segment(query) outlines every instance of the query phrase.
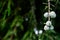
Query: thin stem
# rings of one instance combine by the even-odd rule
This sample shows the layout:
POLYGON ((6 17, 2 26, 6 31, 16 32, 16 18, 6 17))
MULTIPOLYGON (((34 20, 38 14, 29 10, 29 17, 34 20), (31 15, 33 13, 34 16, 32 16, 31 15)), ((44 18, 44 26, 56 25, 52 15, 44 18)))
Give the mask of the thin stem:
MULTIPOLYGON (((13 33, 10 38, 12 40, 13 40, 13 33)), ((13 31, 15 32, 16 30, 16 26, 13 31)))
POLYGON ((10 40, 13 40, 13 35, 11 35, 10 40))
MULTIPOLYGON (((48 0, 48 16, 50 12, 50 0, 48 0)), ((49 22, 50 20, 50 15, 48 18, 49 22)))

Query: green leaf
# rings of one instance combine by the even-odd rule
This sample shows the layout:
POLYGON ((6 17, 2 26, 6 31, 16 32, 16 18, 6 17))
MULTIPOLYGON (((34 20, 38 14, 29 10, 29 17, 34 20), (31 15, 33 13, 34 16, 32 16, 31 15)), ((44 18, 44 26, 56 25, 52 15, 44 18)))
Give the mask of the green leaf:
POLYGON ((9 36, 13 34, 13 31, 9 30, 3 38, 3 40, 7 39, 8 37, 9 36))
POLYGON ((8 9, 7 7, 8 12, 8 16, 10 16, 11 12, 11 6, 10 8, 11 2, 11 0, 8 0, 8 9))
POLYGON ((29 32, 28 30, 24 35, 22 39, 22 40, 26 40, 28 38, 29 32))
POLYGON ((17 17, 16 16, 12 23, 10 27, 13 28, 15 25, 17 21, 17 17))
POLYGON ((6 24, 6 20, 4 20, 3 22, 2 20, 1 27, 2 25, 1 29, 5 29, 4 28, 6 24))

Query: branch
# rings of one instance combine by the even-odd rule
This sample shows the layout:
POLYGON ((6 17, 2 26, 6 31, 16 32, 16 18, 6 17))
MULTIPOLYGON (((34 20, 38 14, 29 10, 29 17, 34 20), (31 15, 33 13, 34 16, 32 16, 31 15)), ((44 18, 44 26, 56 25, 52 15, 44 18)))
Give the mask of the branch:
MULTIPOLYGON (((48 0, 48 16, 50 12, 50 0, 48 0)), ((50 15, 48 18, 49 22, 50 20, 50 15)))

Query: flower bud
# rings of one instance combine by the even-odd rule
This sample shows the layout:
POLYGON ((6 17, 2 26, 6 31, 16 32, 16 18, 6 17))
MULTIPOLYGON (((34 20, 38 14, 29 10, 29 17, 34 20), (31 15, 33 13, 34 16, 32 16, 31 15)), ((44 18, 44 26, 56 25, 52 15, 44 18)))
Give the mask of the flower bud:
POLYGON ((36 35, 38 35, 38 31, 35 27, 34 30, 34 31, 36 35))
POLYGON ((44 27, 44 30, 49 30, 49 28, 46 24, 44 27))
POLYGON ((37 31, 36 29, 35 34, 38 35, 38 30, 37 31))
POLYGON ((53 30, 54 28, 53 24, 52 26, 51 24, 50 30, 53 30))
POLYGON ((47 21, 46 24, 47 26, 51 26, 52 22, 51 24, 51 21, 47 21))
POLYGON ((46 12, 45 14, 44 12, 44 17, 47 18, 48 16, 48 12, 46 12))
POLYGON ((52 10, 49 14, 51 18, 55 18, 56 17, 56 13, 53 11, 52 10))
POLYGON ((42 34, 43 32, 43 30, 39 30, 39 34, 42 34))
POLYGON ((28 18, 25 18, 25 21, 28 21, 28 18))

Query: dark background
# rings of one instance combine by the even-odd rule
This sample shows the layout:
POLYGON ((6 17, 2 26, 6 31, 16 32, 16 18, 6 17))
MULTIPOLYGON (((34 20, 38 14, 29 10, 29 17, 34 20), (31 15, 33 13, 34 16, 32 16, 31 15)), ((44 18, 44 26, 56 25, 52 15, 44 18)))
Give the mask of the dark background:
MULTIPOLYGON (((0 34, 2 39, 6 35, 7 31, 10 29, 10 30, 13 30, 14 29, 14 27, 12 29, 10 29, 10 25, 13 21, 15 17, 15 16, 19 15, 18 16, 21 16, 23 18, 24 21, 22 22, 22 24, 24 28, 24 30, 22 30, 19 27, 16 27, 17 30, 17 36, 18 36, 18 38, 20 37, 21 38, 24 36, 25 33, 27 32, 27 30, 30 30, 30 26, 29 26, 29 20, 28 21, 25 21, 25 18, 27 18, 30 19, 29 16, 27 14, 29 14, 30 9, 31 10, 32 5, 31 5, 32 0, 11 0, 11 5, 10 5, 10 9, 12 10, 10 11, 11 14, 8 16, 8 14, 7 14, 8 12, 6 12, 6 14, 5 14, 6 16, 5 19, 7 19, 5 27, 3 28, 3 30, 1 29, 2 26, 0 27, 0 34), (14 12, 16 12, 15 14, 14 12), (19 31, 20 29, 21 31, 19 31), (21 35, 19 35, 20 33, 21 35), (19 8, 21 8, 19 9, 19 8), (16 10, 16 11, 15 11, 16 10), (16 12, 17 11, 17 12, 16 12), (9 26, 9 27, 8 26, 9 26)), ((44 26, 43 22, 44 23, 44 20, 46 20, 44 19, 43 15, 48 10, 44 8, 47 6, 47 4, 43 4, 43 3, 48 3, 47 0, 33 0, 35 2, 33 3, 35 7, 34 13, 37 21, 37 27, 39 29, 39 28, 44 30, 43 27, 40 27, 40 26, 44 26)), ((57 34, 60 34, 60 31, 59 30, 60 30, 60 1, 58 1, 56 0, 54 1, 54 0, 50 1, 51 2, 51 4, 53 4, 51 5, 51 9, 52 9, 51 11, 55 11, 56 12, 56 14, 57 15, 55 19, 52 19, 54 21, 54 30, 56 31, 57 34), (54 5, 54 7, 52 5, 54 5), (57 2, 56 1, 57 1, 57 2)), ((7 8, 7 6, 9 2, 8 2, 8 0, 0 0, 0 4, 2 5, 0 6, 0 19, 3 19, 4 13, 7 8), (3 3, 6 2, 4 6, 3 3)), ((2 22, 1 20, 0 22, 2 22)), ((34 15, 33 15, 34 16, 34 15)), ((13 37, 14 37, 14 36, 13 37)))

